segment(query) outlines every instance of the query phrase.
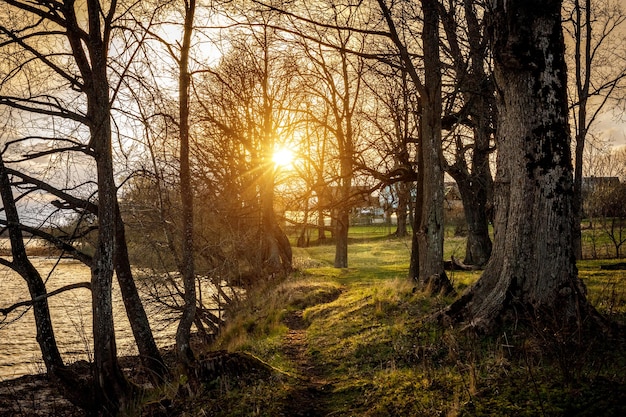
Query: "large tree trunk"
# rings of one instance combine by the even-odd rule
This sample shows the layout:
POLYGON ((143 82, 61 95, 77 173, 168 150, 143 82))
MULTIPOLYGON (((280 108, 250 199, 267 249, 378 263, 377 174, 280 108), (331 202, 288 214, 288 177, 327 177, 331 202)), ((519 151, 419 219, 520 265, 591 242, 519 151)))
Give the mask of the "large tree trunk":
POLYGON ((572 246, 572 170, 566 94, 566 73, 560 15, 561 1, 498 0, 492 3, 493 45, 495 64, 495 77, 498 91, 497 168, 495 183, 495 233, 492 257, 479 281, 448 309, 446 315, 482 331, 490 331, 503 320, 524 315, 527 319, 560 326, 578 326, 583 315, 593 310, 586 301, 584 286, 578 278, 572 246), (559 323, 547 323, 549 319, 559 323))
POLYGON ((94 373, 97 401, 103 412, 113 415, 130 407, 133 394, 132 387, 124 376, 118 363, 114 325, 112 303, 112 284, 114 265, 116 222, 117 190, 115 183, 112 156, 112 136, 109 101, 109 87, 107 75, 107 46, 102 38, 101 29, 101 11, 99 2, 95 0, 88 0, 89 34, 89 48, 91 67, 91 79, 87 81, 88 117, 90 121, 90 145, 93 150, 96 162, 98 195, 98 237, 91 272, 94 355, 95 368, 94 373))
POLYGON ((420 288, 431 293, 447 293, 453 290, 444 270, 443 257, 443 239, 444 233, 443 212, 444 190, 443 183, 441 125, 442 102, 441 97, 441 65, 439 56, 438 5, 436 0, 421 0, 424 16, 423 38, 424 57, 425 97, 422 97, 421 130, 421 150, 422 164, 418 169, 422 172, 421 176, 422 181, 421 212, 416 210, 416 216, 419 216, 419 227, 416 232, 418 249, 419 264, 418 284, 420 288))

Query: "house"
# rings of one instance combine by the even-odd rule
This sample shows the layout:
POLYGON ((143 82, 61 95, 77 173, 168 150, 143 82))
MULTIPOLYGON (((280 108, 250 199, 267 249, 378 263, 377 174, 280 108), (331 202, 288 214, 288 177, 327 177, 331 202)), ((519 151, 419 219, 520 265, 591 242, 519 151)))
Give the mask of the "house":
POLYGON ((610 189, 620 185, 620 181, 618 177, 598 177, 592 176, 590 177, 583 177, 581 190, 583 195, 588 195, 595 192, 610 189))

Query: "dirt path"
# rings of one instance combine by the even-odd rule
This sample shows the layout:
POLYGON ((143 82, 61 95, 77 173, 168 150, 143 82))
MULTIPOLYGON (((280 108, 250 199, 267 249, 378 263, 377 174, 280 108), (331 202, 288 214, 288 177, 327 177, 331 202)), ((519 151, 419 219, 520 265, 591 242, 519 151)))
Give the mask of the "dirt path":
POLYGON ((282 350, 286 357, 294 363, 300 383, 288 393, 288 399, 285 405, 284 414, 296 417, 318 417, 327 415, 327 402, 333 390, 332 383, 325 378, 321 369, 314 364, 308 352, 307 330, 308 326, 302 316, 302 311, 295 311, 286 316, 284 320, 289 329, 284 338, 282 350))

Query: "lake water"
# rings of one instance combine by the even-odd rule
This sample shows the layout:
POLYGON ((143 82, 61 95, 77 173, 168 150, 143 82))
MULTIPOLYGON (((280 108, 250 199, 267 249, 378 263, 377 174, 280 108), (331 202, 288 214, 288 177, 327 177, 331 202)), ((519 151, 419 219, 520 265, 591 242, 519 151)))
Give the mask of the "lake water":
MULTIPOLYGON (((82 359, 89 360, 93 350, 91 316, 91 294, 89 290, 81 288, 50 297, 49 303, 55 334, 64 362, 71 363, 82 359)), ((0 316, 0 380, 12 379, 27 374, 46 372, 36 340, 36 331, 32 310, 19 309, 4 317, 0 316)), ((57 259, 35 258, 33 262, 46 281, 48 292, 69 284, 90 281, 90 270, 80 262, 64 258, 57 265, 57 259)), ((117 283, 114 280, 114 315, 118 352, 120 356, 137 353, 129 323, 127 319, 117 283)), ((8 268, 0 265, 0 306, 6 307, 16 302, 30 299, 25 281, 8 268)), ((173 343, 176 324, 158 320, 158 315, 148 314, 157 344, 162 347, 173 343)))

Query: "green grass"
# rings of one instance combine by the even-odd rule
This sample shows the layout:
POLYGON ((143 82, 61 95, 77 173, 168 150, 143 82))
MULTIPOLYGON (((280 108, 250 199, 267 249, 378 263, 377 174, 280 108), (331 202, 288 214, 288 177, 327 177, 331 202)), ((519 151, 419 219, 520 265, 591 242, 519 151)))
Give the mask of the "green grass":
MULTIPOLYGON (((298 396, 309 377, 284 348, 289 330, 285 320, 294 312, 300 311, 307 326, 304 355, 317 380, 323 381, 325 389, 308 398, 324 409, 323 415, 350 416, 626 416, 626 344, 620 339, 607 344, 581 340, 571 349, 548 337, 543 339, 513 327, 493 336, 481 337, 442 327, 428 320, 429 316, 450 303, 452 298, 428 297, 414 290, 407 277, 410 240, 387 238, 388 233, 354 227, 354 239, 349 248, 349 269, 332 269, 333 245, 294 248, 294 259, 299 272, 281 283, 256 291, 234 317, 219 339, 219 348, 249 352, 277 369, 278 379, 229 386, 207 396, 204 406, 214 416, 247 415, 271 416, 284 415, 287 404, 302 402, 302 416, 307 403, 298 396)), ((590 298, 600 311, 610 318, 623 321, 626 316, 626 272, 601 270, 599 266, 613 261, 579 261, 579 274, 587 286, 590 298)), ((450 276, 459 292, 477 280, 481 272, 451 272, 450 276)), ((456 238, 446 244, 446 253, 462 253, 464 240, 456 238)))

